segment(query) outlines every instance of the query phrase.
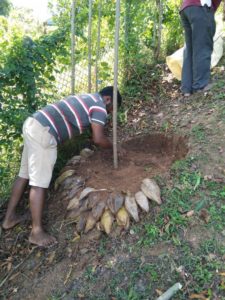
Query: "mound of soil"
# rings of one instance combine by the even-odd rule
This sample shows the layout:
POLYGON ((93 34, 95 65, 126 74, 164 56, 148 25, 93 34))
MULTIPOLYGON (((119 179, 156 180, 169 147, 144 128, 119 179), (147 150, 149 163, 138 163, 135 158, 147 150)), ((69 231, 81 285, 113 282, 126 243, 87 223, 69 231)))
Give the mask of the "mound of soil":
POLYGON ((112 151, 98 151, 86 161, 81 164, 77 171, 78 174, 87 177, 86 186, 97 188, 106 188, 111 190, 136 192, 138 191, 142 180, 147 177, 152 177, 156 175, 161 174, 168 170, 174 161, 186 157, 188 150, 186 138, 181 136, 168 136, 155 133, 155 134, 138 137, 132 139, 124 142, 123 147, 126 151, 126 154, 119 158, 119 168, 114 170, 113 163, 112 151))

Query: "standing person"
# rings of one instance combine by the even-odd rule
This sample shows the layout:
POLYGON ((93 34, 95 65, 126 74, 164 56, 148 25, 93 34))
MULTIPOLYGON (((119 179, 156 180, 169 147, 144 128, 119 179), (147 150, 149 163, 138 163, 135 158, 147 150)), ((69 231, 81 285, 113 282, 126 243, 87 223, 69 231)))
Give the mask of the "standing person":
POLYGON ((214 14, 220 4, 221 0, 183 0, 180 13, 181 19, 185 33, 185 40, 186 46, 184 52, 184 56, 182 72, 182 76, 181 89, 183 94, 188 97, 193 93, 203 90, 208 90, 209 88, 211 57, 213 49, 213 37, 215 33, 215 27, 216 29, 214 14))
MULTIPOLYGON (((108 149, 112 148, 112 144, 104 134, 104 125, 106 124, 107 114, 112 112, 113 108, 113 86, 104 88, 98 93, 94 94, 76 95, 70 96, 58 102, 48 105, 34 114, 25 121, 23 128, 24 146, 19 174, 14 183, 5 218, 2 225, 3 229, 9 229, 19 223, 22 219, 16 212, 16 208, 22 197, 28 182, 30 186, 29 200, 32 220, 32 229, 29 238, 29 242, 37 245, 46 247, 55 243, 56 239, 44 231, 42 223, 42 216, 45 199, 46 191, 50 183, 54 166, 57 156, 57 144, 61 143, 75 135, 79 135, 91 125, 93 142, 100 147, 108 149)), ((118 90, 118 106, 120 106, 122 101, 121 95, 118 90)))

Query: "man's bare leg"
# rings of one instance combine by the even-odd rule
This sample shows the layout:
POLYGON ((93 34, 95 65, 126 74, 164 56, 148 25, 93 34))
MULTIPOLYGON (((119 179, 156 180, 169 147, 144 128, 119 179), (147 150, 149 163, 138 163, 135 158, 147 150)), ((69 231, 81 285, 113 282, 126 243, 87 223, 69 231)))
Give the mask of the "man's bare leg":
POLYGON ((46 189, 32 186, 30 192, 30 206, 32 218, 32 230, 30 235, 29 240, 32 244, 36 244, 36 245, 45 247, 56 243, 56 239, 50 235, 46 233, 43 229, 42 222, 42 217, 43 211, 46 192, 46 189))
POLYGON ((15 181, 13 185, 12 192, 8 205, 6 215, 3 222, 2 227, 5 229, 9 229, 13 227, 19 223, 20 222, 24 220, 24 216, 21 216, 16 213, 16 208, 18 204, 21 199, 24 192, 28 183, 28 179, 18 177, 15 181))

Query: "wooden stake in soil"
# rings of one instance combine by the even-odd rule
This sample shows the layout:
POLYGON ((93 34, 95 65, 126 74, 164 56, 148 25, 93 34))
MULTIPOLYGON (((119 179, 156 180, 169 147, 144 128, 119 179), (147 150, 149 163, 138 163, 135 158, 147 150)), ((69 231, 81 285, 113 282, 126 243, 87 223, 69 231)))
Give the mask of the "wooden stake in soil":
POLYGON ((95 68, 95 72, 96 88, 95 86, 96 92, 98 92, 98 85, 99 81, 98 74, 98 64, 100 56, 100 48, 101 32, 101 3, 102 5, 101 0, 99 0, 98 7, 98 25, 97 42, 96 59, 95 68))
POLYGON ((72 1, 71 18, 71 94, 73 95, 75 92, 75 8, 76 4, 75 0, 72 1))
POLYGON ((92 0, 89 0, 89 14, 88 31, 88 92, 91 93, 92 86, 91 77, 91 69, 92 49, 92 40, 91 36, 92 32, 92 0))
POLYGON ((115 34, 115 39, 114 58, 114 82, 113 101, 113 148, 114 164, 114 168, 117 169, 118 167, 118 162, 117 143, 117 96, 118 76, 118 55, 119 37, 120 17, 120 0, 116 0, 116 15, 115 34))

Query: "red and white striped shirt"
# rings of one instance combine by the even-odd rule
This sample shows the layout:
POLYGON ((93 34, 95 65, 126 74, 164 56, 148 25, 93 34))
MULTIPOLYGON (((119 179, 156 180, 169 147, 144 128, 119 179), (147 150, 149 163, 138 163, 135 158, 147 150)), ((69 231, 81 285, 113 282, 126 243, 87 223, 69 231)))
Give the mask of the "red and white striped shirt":
POLYGON ((55 137, 58 143, 61 143, 66 140, 71 138, 72 136, 81 134, 89 127, 91 123, 97 123, 103 126, 105 125, 107 118, 107 114, 104 102, 100 95, 97 92, 96 94, 92 94, 76 95, 70 96, 58 102, 48 105, 42 109, 37 112, 33 114, 33 117, 40 122, 43 126, 47 126, 50 128, 49 132, 55 137))

